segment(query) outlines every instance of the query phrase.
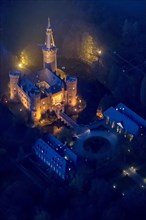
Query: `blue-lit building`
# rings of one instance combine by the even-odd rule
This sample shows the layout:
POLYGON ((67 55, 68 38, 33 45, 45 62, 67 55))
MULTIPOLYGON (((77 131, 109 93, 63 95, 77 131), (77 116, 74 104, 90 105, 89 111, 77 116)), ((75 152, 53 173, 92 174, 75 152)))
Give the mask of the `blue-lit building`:
POLYGON ((124 133, 125 136, 129 134, 132 138, 134 135, 142 135, 142 130, 146 128, 146 120, 145 120, 140 116, 125 105, 121 103, 120 103, 115 107, 111 107, 107 109, 104 113, 104 116, 106 120, 106 123, 110 125, 111 127, 116 129, 118 133, 124 133))
POLYGON ((36 156, 40 158, 41 160, 42 161, 54 171, 60 178, 65 179, 72 175, 77 162, 77 157, 75 153, 73 152, 61 142, 54 136, 50 134, 48 135, 42 139, 43 138, 38 139, 33 146, 33 151, 35 152, 36 156))

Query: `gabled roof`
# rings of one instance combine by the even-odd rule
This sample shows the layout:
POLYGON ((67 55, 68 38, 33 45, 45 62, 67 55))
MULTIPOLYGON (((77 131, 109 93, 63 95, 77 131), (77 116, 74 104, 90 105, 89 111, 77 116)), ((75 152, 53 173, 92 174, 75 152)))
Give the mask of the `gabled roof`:
POLYGON ((28 78, 24 77, 20 79, 22 80, 19 81, 19 86, 21 86, 23 90, 23 91, 29 95, 34 92, 40 93, 39 92, 39 90, 28 78))
POLYGON ((47 69, 42 69, 44 70, 41 70, 36 73, 30 74, 32 75, 22 76, 20 82, 19 80, 19 85, 21 85, 26 93, 29 93, 31 89, 31 88, 38 89, 42 95, 41 94, 41 98, 46 97, 48 92, 49 93, 54 94, 63 90, 61 89, 64 88, 64 84, 62 80, 54 73, 47 69), (39 83, 41 82, 46 82, 50 87, 48 89, 44 89, 42 93, 42 91, 43 90, 36 86, 38 82, 39 83))
POLYGON ((125 115, 120 112, 114 108, 112 107, 111 107, 105 111, 104 114, 105 116, 109 116, 109 118, 117 123, 121 123, 126 131, 129 133, 133 134, 137 134, 139 130, 139 128, 138 124, 125 115))
POLYGON ((40 82, 43 81, 47 82, 50 86, 59 85, 61 86, 62 82, 62 80, 56 75, 48 69, 44 69, 39 71, 36 73, 36 83, 39 79, 40 82))
POLYGON ((121 113, 127 116, 138 124, 142 126, 146 127, 146 120, 145 120, 140 116, 125 105, 122 103, 120 103, 115 107, 118 108, 118 111, 123 112, 121 113))

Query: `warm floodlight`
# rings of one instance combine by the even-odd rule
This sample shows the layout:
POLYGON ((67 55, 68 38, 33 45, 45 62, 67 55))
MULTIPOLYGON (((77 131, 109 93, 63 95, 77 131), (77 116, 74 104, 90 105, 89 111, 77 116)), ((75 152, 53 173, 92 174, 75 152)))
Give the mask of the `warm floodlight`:
POLYGON ((18 66, 20 68, 22 68, 22 63, 19 63, 18 66))
POLYGON ((102 53, 102 51, 100 50, 98 50, 98 54, 101 55, 102 53))

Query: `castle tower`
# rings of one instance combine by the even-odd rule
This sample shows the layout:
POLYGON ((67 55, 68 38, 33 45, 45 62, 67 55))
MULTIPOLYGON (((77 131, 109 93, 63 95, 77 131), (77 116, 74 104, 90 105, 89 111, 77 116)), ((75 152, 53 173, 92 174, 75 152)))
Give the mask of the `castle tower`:
POLYGON ((11 71, 9 72, 10 84, 10 99, 14 101, 17 101, 18 96, 17 93, 18 95, 17 91, 18 93, 17 89, 17 85, 19 78, 21 74, 19 71, 11 71))
POLYGON ((66 83, 67 97, 67 104, 71 106, 75 106, 77 101, 77 78, 75 77, 67 77, 66 83))
POLYGON ((57 68, 57 59, 56 57, 57 53, 57 49, 54 43, 54 40, 52 31, 50 23, 50 19, 48 17, 48 27, 46 29, 46 40, 45 44, 42 49, 43 55, 43 67, 46 68, 47 68, 53 72, 55 72, 57 68))
POLYGON ((34 122, 36 122, 40 120, 41 119, 41 115, 40 100, 40 91, 37 89, 33 89, 31 92, 30 96, 31 102, 31 108, 30 106, 31 113, 31 117, 34 122))

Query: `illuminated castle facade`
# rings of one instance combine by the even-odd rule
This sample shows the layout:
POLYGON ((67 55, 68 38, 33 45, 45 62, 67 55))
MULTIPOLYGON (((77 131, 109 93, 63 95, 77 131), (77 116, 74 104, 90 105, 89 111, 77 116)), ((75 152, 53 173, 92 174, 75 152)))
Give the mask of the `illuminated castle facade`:
POLYGON ((77 99, 77 77, 66 77, 66 79, 62 79, 56 74, 57 68, 57 49, 55 45, 52 31, 49 18, 48 20, 48 26, 46 29, 46 40, 45 44, 42 48, 43 56, 43 69, 35 73, 27 75, 27 76, 22 73, 24 72, 16 71, 12 71, 9 73, 10 81, 10 99, 13 101, 20 101, 26 109, 28 109, 31 114, 31 119, 35 122, 39 121, 44 113, 48 111, 52 112, 53 111, 57 111, 61 110, 64 111, 64 106, 75 106, 77 99))

